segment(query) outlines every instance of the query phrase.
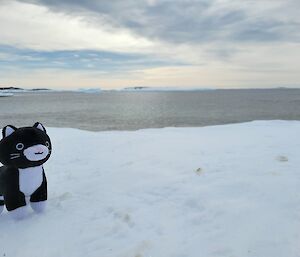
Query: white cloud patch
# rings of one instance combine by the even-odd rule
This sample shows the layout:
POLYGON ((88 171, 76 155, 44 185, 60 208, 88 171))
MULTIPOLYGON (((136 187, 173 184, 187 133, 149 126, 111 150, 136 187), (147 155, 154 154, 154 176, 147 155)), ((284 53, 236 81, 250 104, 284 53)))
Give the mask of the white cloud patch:
POLYGON ((12 1, 5 1, 0 3, 0 42, 3 44, 17 47, 51 51, 56 50, 69 50, 92 49, 122 52, 143 52, 152 47, 152 43, 148 40, 131 34, 128 30, 112 28, 103 21, 103 24, 94 24, 87 23, 80 17, 70 15, 61 13, 56 13, 49 10, 43 6, 12 1))

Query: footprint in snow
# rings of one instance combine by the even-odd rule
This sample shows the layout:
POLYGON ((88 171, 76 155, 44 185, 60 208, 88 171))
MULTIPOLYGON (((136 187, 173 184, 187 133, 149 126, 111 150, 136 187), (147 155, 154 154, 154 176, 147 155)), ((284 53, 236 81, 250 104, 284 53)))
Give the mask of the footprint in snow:
POLYGON ((135 225, 131 218, 131 216, 127 213, 123 213, 118 211, 110 210, 109 211, 111 214, 112 212, 113 217, 116 219, 121 221, 125 223, 130 227, 132 228, 135 225))
POLYGON ((286 156, 280 155, 281 156, 277 156, 276 159, 277 161, 282 162, 288 162, 288 158, 286 156))
POLYGON ((195 170, 195 173, 200 176, 201 175, 203 174, 203 169, 201 168, 199 168, 195 170))
POLYGON ((66 192, 64 193, 52 198, 51 201, 51 203, 55 205, 57 208, 61 208, 62 206, 62 204, 61 203, 66 200, 67 200, 72 197, 72 194, 70 192, 66 192))

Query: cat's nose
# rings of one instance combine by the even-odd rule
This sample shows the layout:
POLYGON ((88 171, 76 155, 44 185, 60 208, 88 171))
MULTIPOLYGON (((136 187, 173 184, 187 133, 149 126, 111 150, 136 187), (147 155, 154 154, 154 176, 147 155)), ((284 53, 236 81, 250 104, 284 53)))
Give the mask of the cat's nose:
POLYGON ((38 152, 43 152, 44 150, 44 148, 43 147, 39 145, 40 146, 37 146, 35 147, 38 152))
POLYGON ((44 159, 49 153, 49 149, 45 146, 41 144, 37 145, 35 145, 27 148, 24 150, 24 154, 27 159, 31 161, 38 161, 44 159))
POLYGON ((32 147, 33 151, 36 153, 42 153, 46 151, 47 150, 49 149, 45 146, 40 144, 41 145, 36 145, 32 147))

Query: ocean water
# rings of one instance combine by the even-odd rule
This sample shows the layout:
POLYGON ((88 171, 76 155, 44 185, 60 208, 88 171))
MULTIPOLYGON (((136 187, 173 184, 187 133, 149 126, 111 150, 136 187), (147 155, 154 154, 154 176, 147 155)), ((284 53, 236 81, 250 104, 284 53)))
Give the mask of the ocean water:
POLYGON ((202 126, 243 122, 255 120, 271 120, 275 119, 288 120, 300 120, 300 89, 253 89, 249 90, 224 90, 181 92, 104 92, 95 94, 75 92, 40 92, 18 93, 11 97, 0 97, 0 126, 2 127, 8 124, 19 126, 27 126, 39 121, 50 127, 70 127, 94 131, 111 130, 134 130, 146 128, 177 127, 183 127, 202 126))

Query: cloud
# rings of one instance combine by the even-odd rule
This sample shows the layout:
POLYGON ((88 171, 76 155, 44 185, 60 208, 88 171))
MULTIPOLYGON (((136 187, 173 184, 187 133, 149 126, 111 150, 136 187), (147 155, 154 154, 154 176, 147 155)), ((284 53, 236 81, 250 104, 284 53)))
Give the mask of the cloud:
POLYGON ((140 67, 155 67, 165 65, 169 63, 161 59, 140 54, 118 53, 104 51, 88 50, 71 50, 49 51, 41 51, 26 49, 20 49, 12 47, 2 46, 0 44, 0 69, 3 71, 10 67, 21 68, 31 70, 58 68, 65 70, 95 70, 99 72, 107 72, 114 71, 112 72, 126 71, 140 67))
POLYGON ((76 1, 68 0, 63 1, 55 0, 32 0, 35 4, 45 5, 54 10, 64 13, 72 13, 80 16, 92 23, 96 23, 99 20, 104 20, 113 27, 120 28, 125 28, 142 37, 146 37, 150 40, 161 40, 173 43, 202 43, 215 41, 236 42, 263 42, 278 41, 299 42, 298 30, 300 22, 299 16, 296 10, 299 10, 300 4, 298 0, 263 0, 259 1, 217 0, 173 0, 149 1, 122 0, 108 1, 90 0, 84 1, 74 0, 76 1), (287 13, 290 15, 283 15, 287 13))
POLYGON ((10 1, 5 1, 0 6, 0 42, 17 47, 48 51, 65 50, 84 50, 89 49, 102 51, 128 53, 136 53, 169 59, 170 63, 174 60, 198 65, 215 59, 229 59, 240 51, 241 46, 249 44, 256 47, 267 44, 278 43, 300 43, 299 29, 300 21, 297 11, 300 6, 299 0, 263 0, 259 1, 217 0, 143 0, 139 1, 131 0, 100 1, 92 0, 83 1, 75 0, 66 0, 62 1, 54 0, 29 0, 20 2, 10 1))
POLYGON ((75 50, 88 49, 107 50, 112 49, 117 52, 147 52, 147 48, 151 48, 152 43, 145 39, 132 34, 125 29, 112 28, 99 20, 97 24, 88 24, 82 17, 72 16, 66 13, 57 13, 49 11, 47 7, 43 6, 12 1, 2 1, 0 5, 0 43, 21 48, 27 48, 39 50, 63 50, 70 49, 75 50))
POLYGON ((1 83, 12 81, 21 82, 21 73, 25 85, 37 85, 43 76, 51 86, 71 85, 72 79, 76 80, 73 84, 84 86, 101 85, 117 86, 138 85, 155 85, 172 86, 176 85, 199 86, 254 87, 284 84, 292 85, 299 84, 300 76, 300 36, 299 29, 300 19, 298 13, 300 2, 296 0, 244 0, 116 0, 112 1, 96 0, 81 1, 77 0, 37 0, 17 1, 0 0, 0 63, 1 83))

